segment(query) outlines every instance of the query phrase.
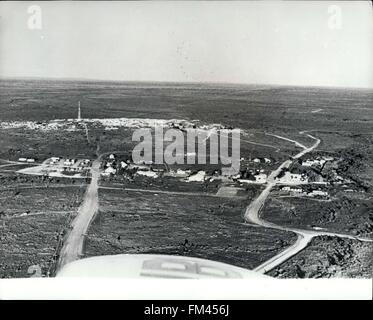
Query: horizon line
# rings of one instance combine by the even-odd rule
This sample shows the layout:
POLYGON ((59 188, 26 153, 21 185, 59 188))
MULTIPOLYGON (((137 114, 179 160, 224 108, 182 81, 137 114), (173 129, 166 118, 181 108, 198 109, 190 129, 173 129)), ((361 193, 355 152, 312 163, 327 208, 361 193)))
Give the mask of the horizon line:
POLYGON ((219 85, 256 86, 279 87, 298 87, 309 88, 342 89, 373 89, 373 86, 368 86, 364 87, 360 86, 343 86, 321 85, 303 85, 289 84, 267 83, 250 83, 234 82, 214 81, 216 82, 208 81, 181 81, 159 80, 131 80, 109 79, 90 78, 78 77, 49 77, 27 76, 0 76, 0 80, 44 80, 67 81, 106 82, 134 83, 153 83, 176 84, 202 84, 219 85))

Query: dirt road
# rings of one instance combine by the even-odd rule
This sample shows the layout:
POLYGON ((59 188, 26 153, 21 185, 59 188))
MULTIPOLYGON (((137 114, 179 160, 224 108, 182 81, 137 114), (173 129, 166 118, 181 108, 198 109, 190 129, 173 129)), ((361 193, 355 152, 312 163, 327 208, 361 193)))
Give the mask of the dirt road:
POLYGON ((83 252, 84 235, 87 231, 90 224, 98 210, 98 183, 100 175, 99 171, 100 163, 100 157, 92 163, 91 176, 91 181, 85 194, 84 200, 81 206, 79 207, 77 216, 73 221, 71 227, 71 231, 69 232, 61 250, 57 267, 57 271, 61 269, 66 264, 80 258, 83 252))

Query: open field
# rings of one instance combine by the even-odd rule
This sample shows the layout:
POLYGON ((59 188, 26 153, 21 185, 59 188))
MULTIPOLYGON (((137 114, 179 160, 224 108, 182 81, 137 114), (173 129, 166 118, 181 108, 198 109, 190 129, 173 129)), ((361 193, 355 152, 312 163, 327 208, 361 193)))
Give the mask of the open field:
POLYGON ((94 156, 95 145, 88 145, 84 132, 51 131, 47 133, 34 130, 30 130, 21 128, 15 128, 13 129, 4 129, 0 130, 0 138, 2 145, 0 152, 0 158, 11 160, 16 160, 21 157, 28 157, 33 158, 38 162, 42 162, 46 159, 52 156, 71 157, 80 155, 80 157, 90 157, 94 156))
POLYGON ((33 272, 28 273, 29 267, 36 265, 40 267, 40 276, 53 275, 55 262, 57 257, 62 238, 68 229, 69 222, 75 216, 77 209, 81 202, 85 188, 79 187, 61 187, 57 188, 47 187, 43 184, 37 185, 19 186, 13 183, 12 187, 1 191, 0 196, 0 250, 1 254, 0 265, 0 278, 27 277, 31 276, 33 272))
POLYGON ((258 129, 262 131, 270 131, 274 124, 277 130, 292 130, 296 131, 309 130, 342 130, 372 132, 368 127, 372 123, 373 111, 371 107, 373 100, 372 89, 351 89, 286 87, 237 85, 152 83, 134 83, 81 81, 25 80, 1 80, 0 109, 3 120, 43 120, 76 118, 77 101, 82 100, 82 117, 97 118, 118 117, 141 118, 195 119, 203 121, 221 123, 245 129, 258 129), (314 109, 322 109, 322 112, 312 113, 314 109))
POLYGON ((315 228, 345 234, 373 238, 373 222, 372 199, 363 197, 362 199, 348 196, 350 194, 341 192, 329 201, 321 201, 317 199, 308 199, 304 197, 273 197, 269 198, 263 210, 263 218, 278 225, 308 229, 315 228))
POLYGON ((87 235, 85 252, 87 256, 92 256, 105 254, 136 253, 149 253, 187 255, 215 260, 251 269, 290 244, 295 239, 290 233, 275 231, 251 226, 243 223, 243 214, 246 202, 228 199, 205 197, 197 197, 177 195, 153 194, 115 190, 99 190, 100 210, 87 235))
POLYGON ((34 188, 57 187, 66 185, 75 186, 85 186, 89 179, 79 179, 59 177, 52 177, 32 175, 26 175, 18 173, 12 172, 0 172, 0 190, 26 188, 34 188))

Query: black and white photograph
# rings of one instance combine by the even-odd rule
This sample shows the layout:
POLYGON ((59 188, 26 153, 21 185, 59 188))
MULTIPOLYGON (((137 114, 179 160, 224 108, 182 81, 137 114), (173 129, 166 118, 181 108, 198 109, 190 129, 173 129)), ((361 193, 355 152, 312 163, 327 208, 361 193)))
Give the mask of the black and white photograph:
POLYGON ((304 281, 318 279, 327 287, 328 282, 356 279, 365 286, 372 283, 373 259, 373 2, 367 1, 1 1, 0 9, 0 298, 7 297, 6 281, 17 279, 62 281, 70 279, 112 279, 171 280, 205 279, 273 282, 282 287, 290 280, 304 281))

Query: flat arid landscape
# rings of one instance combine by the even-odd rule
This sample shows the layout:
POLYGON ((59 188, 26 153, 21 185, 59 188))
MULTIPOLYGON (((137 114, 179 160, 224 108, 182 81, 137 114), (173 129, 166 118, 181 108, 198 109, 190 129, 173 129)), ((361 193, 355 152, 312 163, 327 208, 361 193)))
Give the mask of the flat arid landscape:
POLYGON ((373 274, 373 89, 363 89, 186 83, 119 82, 74 80, 1 79, 0 86, 0 278, 53 277, 68 263, 89 257, 124 254, 159 254, 201 258, 221 262, 278 278, 328 278, 332 277, 369 278, 373 274), (206 135, 208 143, 218 131, 240 129, 240 171, 230 175, 222 174, 223 164, 158 164, 151 161, 139 163, 132 158, 132 150, 138 142, 132 140, 133 131, 140 128, 153 132, 159 128, 177 130, 183 137, 192 129, 206 135))

